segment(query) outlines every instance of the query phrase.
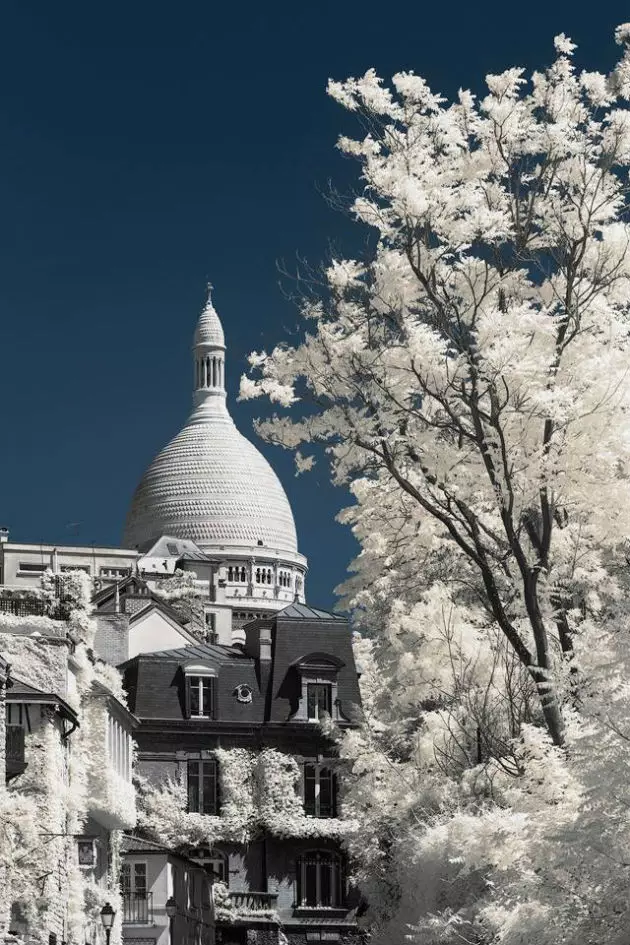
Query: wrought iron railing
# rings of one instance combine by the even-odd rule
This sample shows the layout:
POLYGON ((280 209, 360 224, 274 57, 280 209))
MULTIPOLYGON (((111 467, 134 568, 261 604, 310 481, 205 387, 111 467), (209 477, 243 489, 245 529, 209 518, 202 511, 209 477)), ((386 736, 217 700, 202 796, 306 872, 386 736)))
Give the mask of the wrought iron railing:
POLYGON ((10 592, 3 592, 0 588, 0 613, 10 614, 17 617, 40 616, 47 616, 59 620, 69 620, 70 608, 66 602, 60 599, 55 599, 50 602, 34 597, 16 596, 10 592))
POLYGON ((123 911, 123 923, 130 924, 150 924, 153 920, 153 892, 148 892, 144 893, 138 892, 124 892, 122 897, 123 911))

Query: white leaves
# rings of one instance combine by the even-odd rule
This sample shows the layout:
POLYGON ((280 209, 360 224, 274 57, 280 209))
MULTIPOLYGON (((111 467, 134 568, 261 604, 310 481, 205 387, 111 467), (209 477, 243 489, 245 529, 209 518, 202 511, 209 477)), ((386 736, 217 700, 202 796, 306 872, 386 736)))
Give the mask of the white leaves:
POLYGON ((554 37, 554 46, 557 52, 564 55, 571 56, 573 52, 577 47, 563 32, 554 37))

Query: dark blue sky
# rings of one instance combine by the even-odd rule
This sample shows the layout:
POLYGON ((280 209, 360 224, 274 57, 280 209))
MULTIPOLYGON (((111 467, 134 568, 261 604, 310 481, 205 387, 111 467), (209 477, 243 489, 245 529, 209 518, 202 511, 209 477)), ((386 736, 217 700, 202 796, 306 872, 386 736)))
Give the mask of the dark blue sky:
MULTIPOLYGON (((227 331, 229 386, 233 400, 248 350, 274 345, 298 324, 296 309, 278 285, 277 261, 293 265, 298 255, 318 264, 333 243, 349 256, 365 237, 321 197, 331 179, 342 191, 353 185, 355 168, 334 151, 336 135, 353 131, 347 115, 324 95, 327 78, 360 74, 373 65, 384 77, 404 68, 425 75, 434 89, 451 95, 462 85, 481 91, 483 74, 516 64, 539 69, 551 60, 553 35, 563 30, 579 44, 579 63, 608 70, 617 54, 612 35, 615 24, 630 18, 630 8, 617 1, 592 6, 560 0, 525 4, 386 2, 190 2, 5 0, 0 11, 0 93, 2 128, 0 154, 0 294, 2 395, 0 469, 0 523, 10 527, 13 540, 117 544, 132 490, 148 462, 183 423, 190 406, 190 342, 208 278, 215 284, 214 298, 227 331)), ((329 486, 324 465, 296 480, 289 454, 262 446, 283 481, 293 506, 302 550, 310 558, 310 603, 329 606, 354 550, 353 540, 333 518, 347 497, 329 486)), ((232 405, 233 416, 248 436, 258 404, 232 405)))

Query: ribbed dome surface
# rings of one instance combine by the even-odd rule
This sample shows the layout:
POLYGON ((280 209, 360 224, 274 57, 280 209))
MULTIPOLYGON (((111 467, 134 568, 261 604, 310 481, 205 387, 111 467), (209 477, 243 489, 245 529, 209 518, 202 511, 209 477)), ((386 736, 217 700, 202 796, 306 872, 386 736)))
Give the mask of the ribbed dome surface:
POLYGON ((135 493, 127 520, 124 542, 126 547, 134 547, 165 534, 194 540, 204 551, 220 546, 248 545, 255 549, 260 539, 267 547, 297 553, 297 540, 293 515, 283 487, 266 459, 237 429, 228 414, 209 416, 194 412, 186 426, 158 455, 149 467, 135 493))
POLYGON ((194 345, 212 345, 218 347, 225 347, 224 334, 221 322, 209 295, 205 306, 198 321, 195 333, 194 340, 194 345))

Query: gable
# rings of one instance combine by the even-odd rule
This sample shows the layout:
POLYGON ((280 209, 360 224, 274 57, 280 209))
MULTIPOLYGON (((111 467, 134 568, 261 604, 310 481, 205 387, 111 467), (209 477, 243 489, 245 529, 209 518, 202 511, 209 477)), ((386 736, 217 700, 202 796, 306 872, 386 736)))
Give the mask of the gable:
POLYGON ((176 649, 200 642, 193 635, 189 633, 161 607, 155 603, 151 603, 133 616, 129 625, 129 658, 133 658, 139 654, 176 649))

